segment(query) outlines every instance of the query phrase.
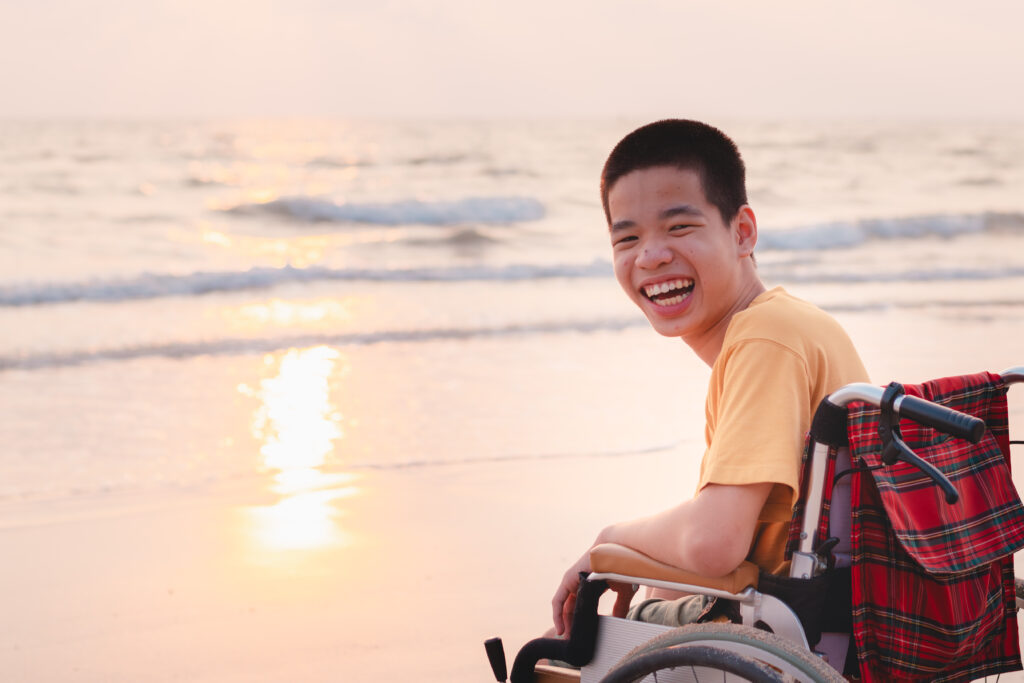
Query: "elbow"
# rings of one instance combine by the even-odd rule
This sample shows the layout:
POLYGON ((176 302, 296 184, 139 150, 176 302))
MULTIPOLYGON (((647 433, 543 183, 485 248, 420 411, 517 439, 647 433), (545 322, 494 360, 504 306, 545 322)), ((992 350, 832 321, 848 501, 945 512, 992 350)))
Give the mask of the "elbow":
POLYGON ((722 577, 736 570, 746 557, 749 551, 749 540, 745 542, 738 534, 719 534, 701 530, 686 537, 683 551, 688 559, 687 565, 694 571, 701 575, 713 578, 722 577))

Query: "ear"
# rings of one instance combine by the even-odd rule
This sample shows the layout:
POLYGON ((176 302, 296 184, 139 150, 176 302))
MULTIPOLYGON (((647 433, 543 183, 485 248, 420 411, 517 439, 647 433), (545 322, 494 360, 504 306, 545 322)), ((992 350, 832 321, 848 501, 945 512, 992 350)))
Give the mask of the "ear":
POLYGON ((739 210, 732 222, 732 226, 739 255, 743 257, 752 255, 757 242, 757 228, 756 217, 752 209, 749 205, 743 205, 739 210))

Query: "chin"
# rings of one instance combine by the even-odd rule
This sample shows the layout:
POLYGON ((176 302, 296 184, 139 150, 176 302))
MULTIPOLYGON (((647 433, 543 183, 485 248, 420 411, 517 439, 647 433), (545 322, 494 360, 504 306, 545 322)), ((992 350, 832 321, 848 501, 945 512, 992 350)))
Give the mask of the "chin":
POLYGON ((664 319, 656 319, 648 318, 649 323, 655 332, 665 337, 674 338, 679 338, 683 336, 685 330, 682 327, 664 319))

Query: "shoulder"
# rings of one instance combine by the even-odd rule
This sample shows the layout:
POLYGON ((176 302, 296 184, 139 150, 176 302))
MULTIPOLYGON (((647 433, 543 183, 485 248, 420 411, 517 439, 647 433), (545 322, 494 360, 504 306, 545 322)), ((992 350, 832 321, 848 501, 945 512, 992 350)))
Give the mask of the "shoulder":
POLYGON ((847 340, 846 333, 834 318, 813 304, 793 296, 780 287, 760 294, 749 307, 734 316, 727 331, 722 350, 745 345, 752 341, 761 341, 780 346, 800 356, 806 356, 810 347, 814 347, 833 339, 847 340))
POLYGON ((724 385, 732 378, 741 377, 746 387, 771 385, 796 389, 809 397, 811 410, 830 392, 848 383, 868 381, 868 375, 852 341, 838 321, 814 305, 790 295, 779 287, 757 297, 748 308, 735 315, 728 328, 721 352, 713 370, 713 377, 724 385))

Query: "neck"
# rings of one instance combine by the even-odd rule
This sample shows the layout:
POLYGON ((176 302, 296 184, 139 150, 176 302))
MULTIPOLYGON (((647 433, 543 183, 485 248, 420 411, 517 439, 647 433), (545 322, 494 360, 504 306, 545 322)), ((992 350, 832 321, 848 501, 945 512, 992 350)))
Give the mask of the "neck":
POLYGON ((684 341, 709 367, 713 366, 721 352, 728 326, 735 314, 746 309, 755 298, 766 291, 766 287, 755 275, 740 291, 733 304, 713 326, 699 335, 692 338, 684 337, 684 341))

